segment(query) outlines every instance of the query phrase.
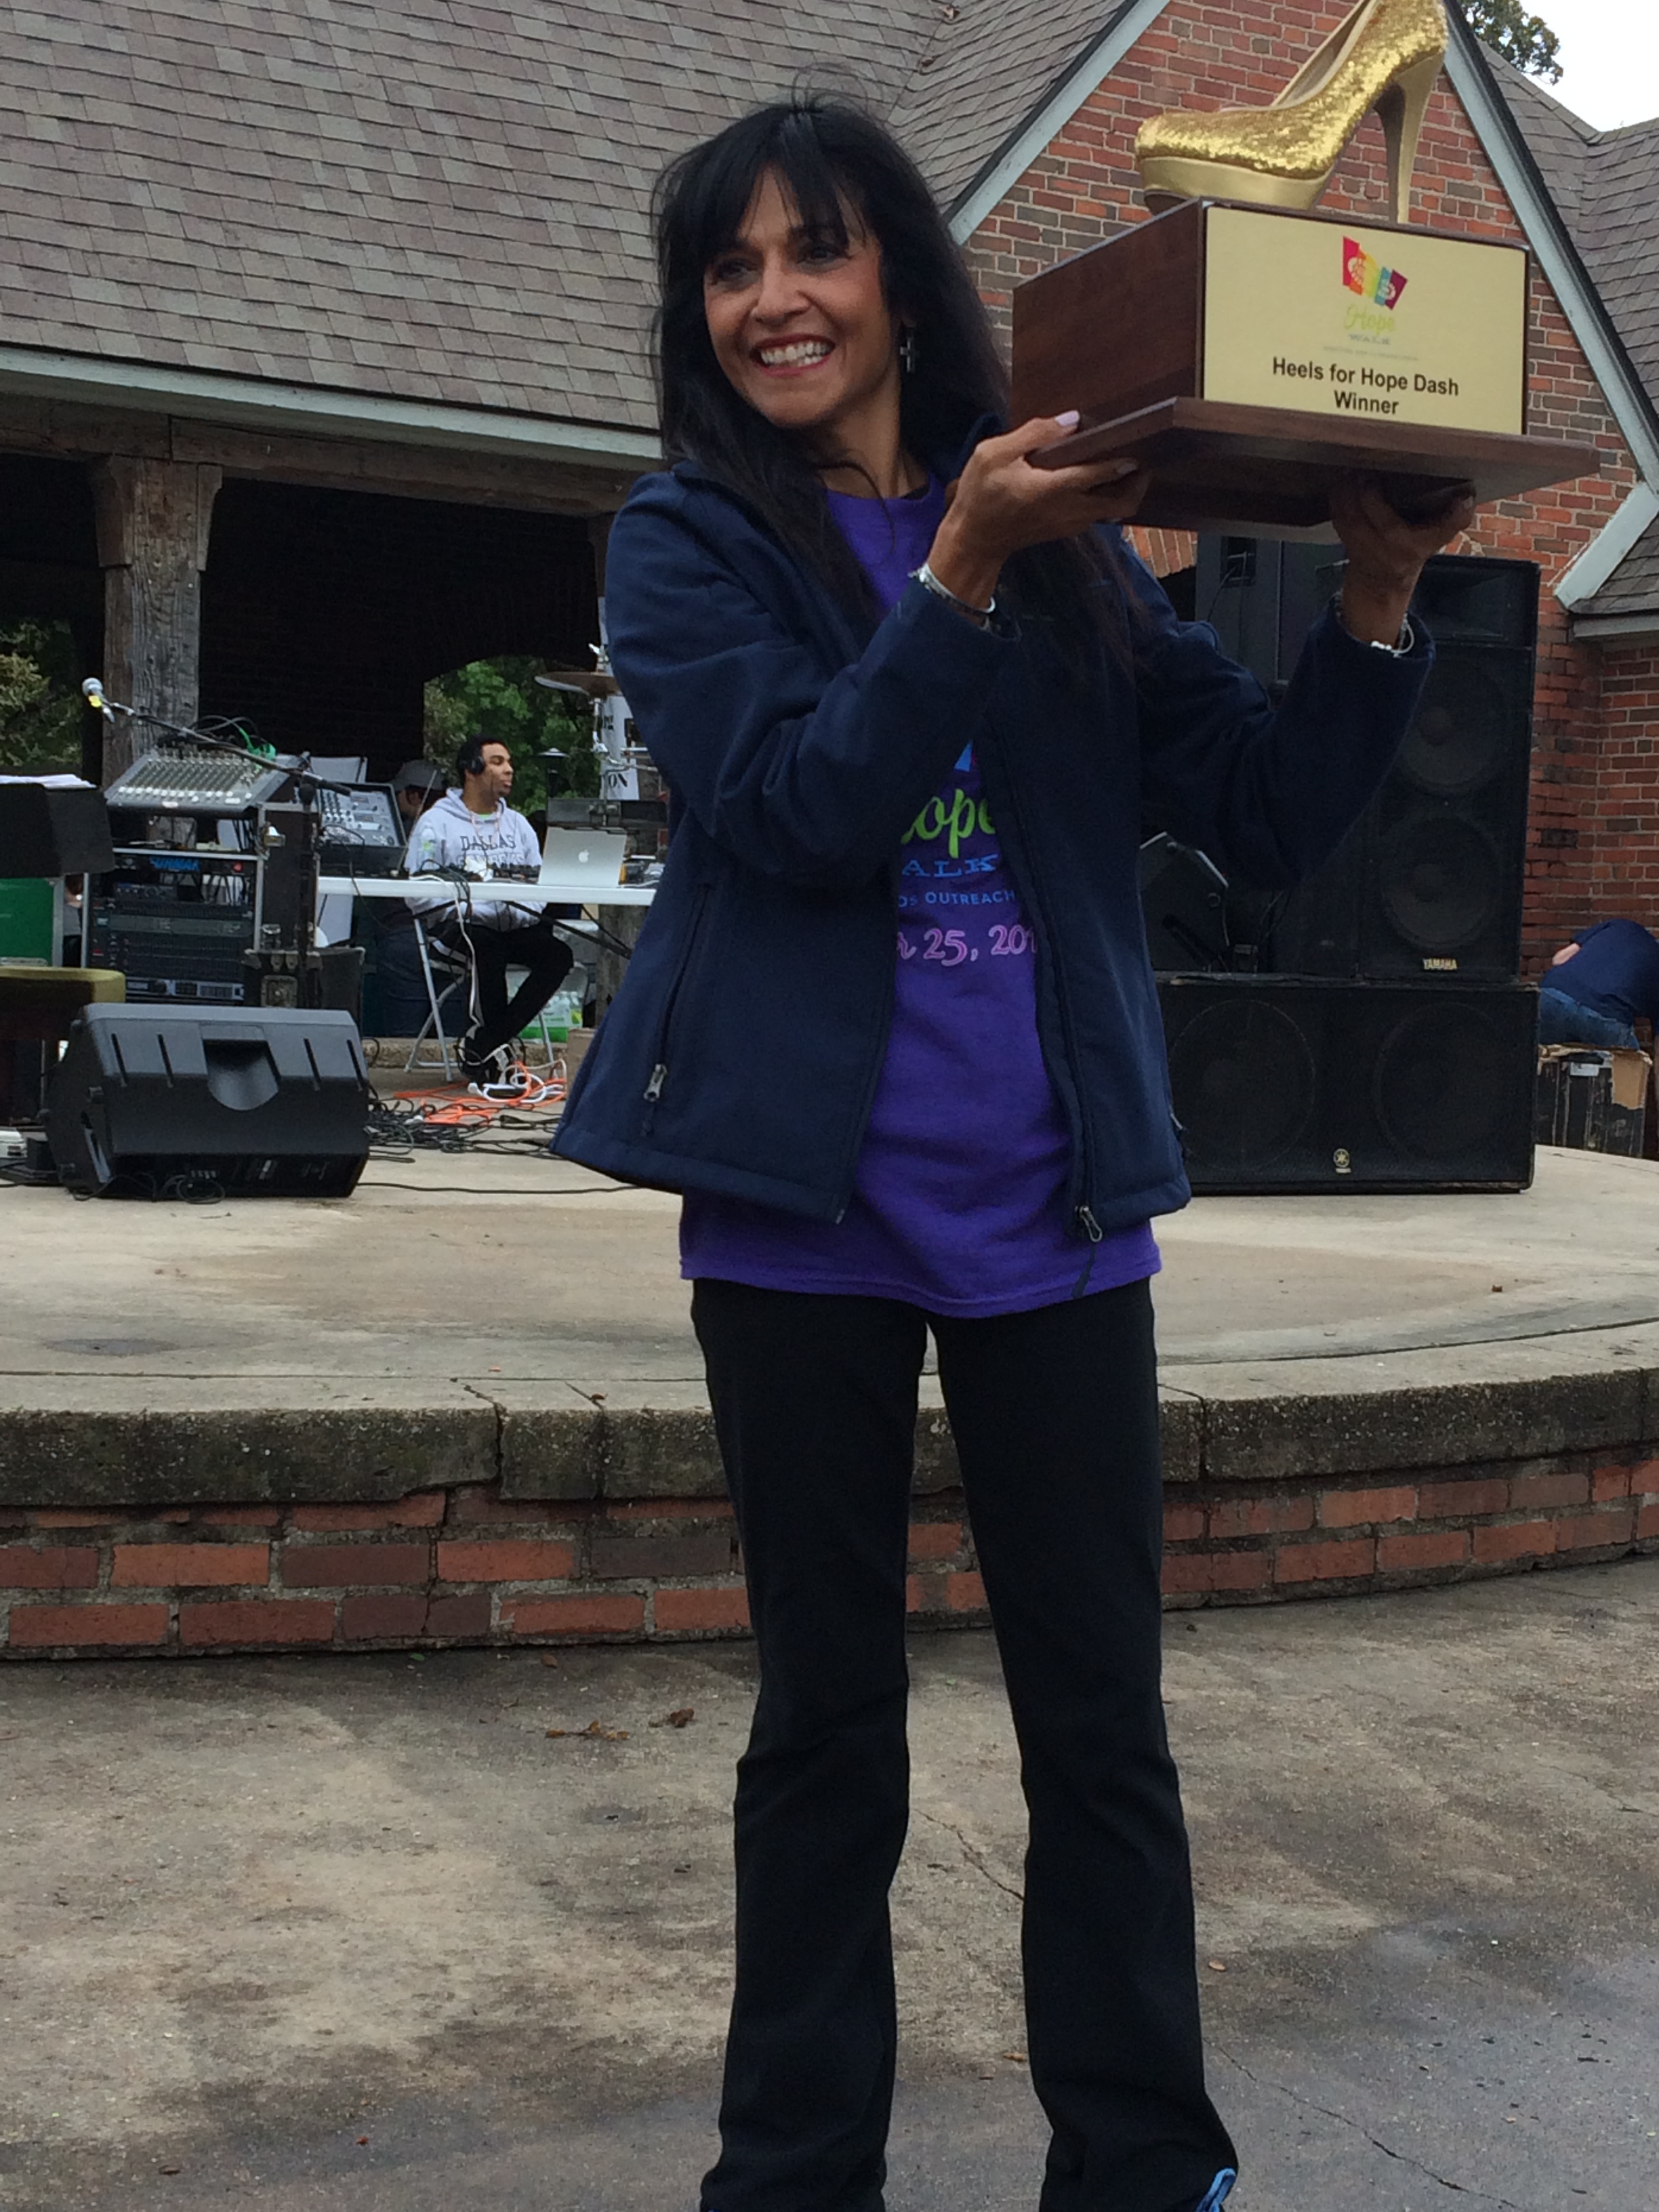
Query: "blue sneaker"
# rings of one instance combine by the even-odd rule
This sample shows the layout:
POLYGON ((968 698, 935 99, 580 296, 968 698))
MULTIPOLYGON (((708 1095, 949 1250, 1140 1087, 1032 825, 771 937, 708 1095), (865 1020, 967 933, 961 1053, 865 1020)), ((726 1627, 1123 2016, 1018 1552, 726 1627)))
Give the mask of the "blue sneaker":
POLYGON ((1219 2212, 1237 2179, 1237 2169, 1226 2168, 1218 2172, 1209 2189, 1196 2208, 1196 2212, 1219 2212))

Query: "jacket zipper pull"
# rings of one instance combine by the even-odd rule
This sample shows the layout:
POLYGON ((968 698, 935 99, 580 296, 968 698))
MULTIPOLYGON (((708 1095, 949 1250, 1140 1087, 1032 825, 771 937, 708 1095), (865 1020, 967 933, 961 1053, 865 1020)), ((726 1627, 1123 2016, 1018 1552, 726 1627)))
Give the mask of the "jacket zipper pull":
POLYGON ((652 1070, 643 1097, 647 1102, 655 1102, 659 1099, 667 1072, 666 1063, 658 1063, 652 1070))
POLYGON ((1077 1208, 1076 1216, 1079 1225, 1085 1234, 1091 1244, 1097 1244, 1103 1241, 1104 1232, 1088 1206, 1081 1206, 1077 1208))

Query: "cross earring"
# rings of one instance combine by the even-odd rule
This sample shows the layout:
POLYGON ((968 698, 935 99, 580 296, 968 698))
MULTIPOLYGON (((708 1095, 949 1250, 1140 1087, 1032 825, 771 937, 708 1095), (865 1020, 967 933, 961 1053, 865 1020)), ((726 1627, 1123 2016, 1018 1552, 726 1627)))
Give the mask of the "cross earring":
POLYGON ((916 365, 915 335, 913 327, 904 326, 898 348, 899 359, 902 371, 908 374, 914 374, 916 365))

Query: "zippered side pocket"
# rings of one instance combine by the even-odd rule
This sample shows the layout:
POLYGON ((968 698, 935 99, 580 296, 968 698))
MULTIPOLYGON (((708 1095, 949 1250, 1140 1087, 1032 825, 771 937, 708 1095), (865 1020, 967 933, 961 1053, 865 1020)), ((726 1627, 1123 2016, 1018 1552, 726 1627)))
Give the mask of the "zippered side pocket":
POLYGON ((642 1097, 647 1110, 643 1118, 642 1131, 648 1133, 670 1075, 674 1015, 697 947, 707 906, 709 886, 704 883, 696 887, 684 948, 665 995, 651 1070, 642 1097))

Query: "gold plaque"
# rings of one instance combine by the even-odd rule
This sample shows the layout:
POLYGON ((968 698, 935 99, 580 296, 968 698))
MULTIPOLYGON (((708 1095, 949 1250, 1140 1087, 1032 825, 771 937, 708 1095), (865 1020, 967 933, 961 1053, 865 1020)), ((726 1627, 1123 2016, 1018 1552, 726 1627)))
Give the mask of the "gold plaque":
POLYGON ((1425 232, 1306 220, 1259 210, 1211 204, 1206 213, 1201 396, 1206 399, 1362 420, 1423 423, 1473 431, 1520 434, 1524 428, 1528 258, 1522 248, 1425 232))
POLYGON ((1596 472, 1602 459, 1594 447, 1526 434, 1528 257, 1524 249, 1382 223, 1189 200, 1038 275, 1014 292, 1013 419, 1079 411, 1079 429, 1030 457, 1039 467, 1130 458, 1151 472, 1137 520, 1170 527, 1328 534, 1334 480, 1353 471, 1382 475, 1402 512, 1430 512, 1462 484, 1487 501, 1596 472))

